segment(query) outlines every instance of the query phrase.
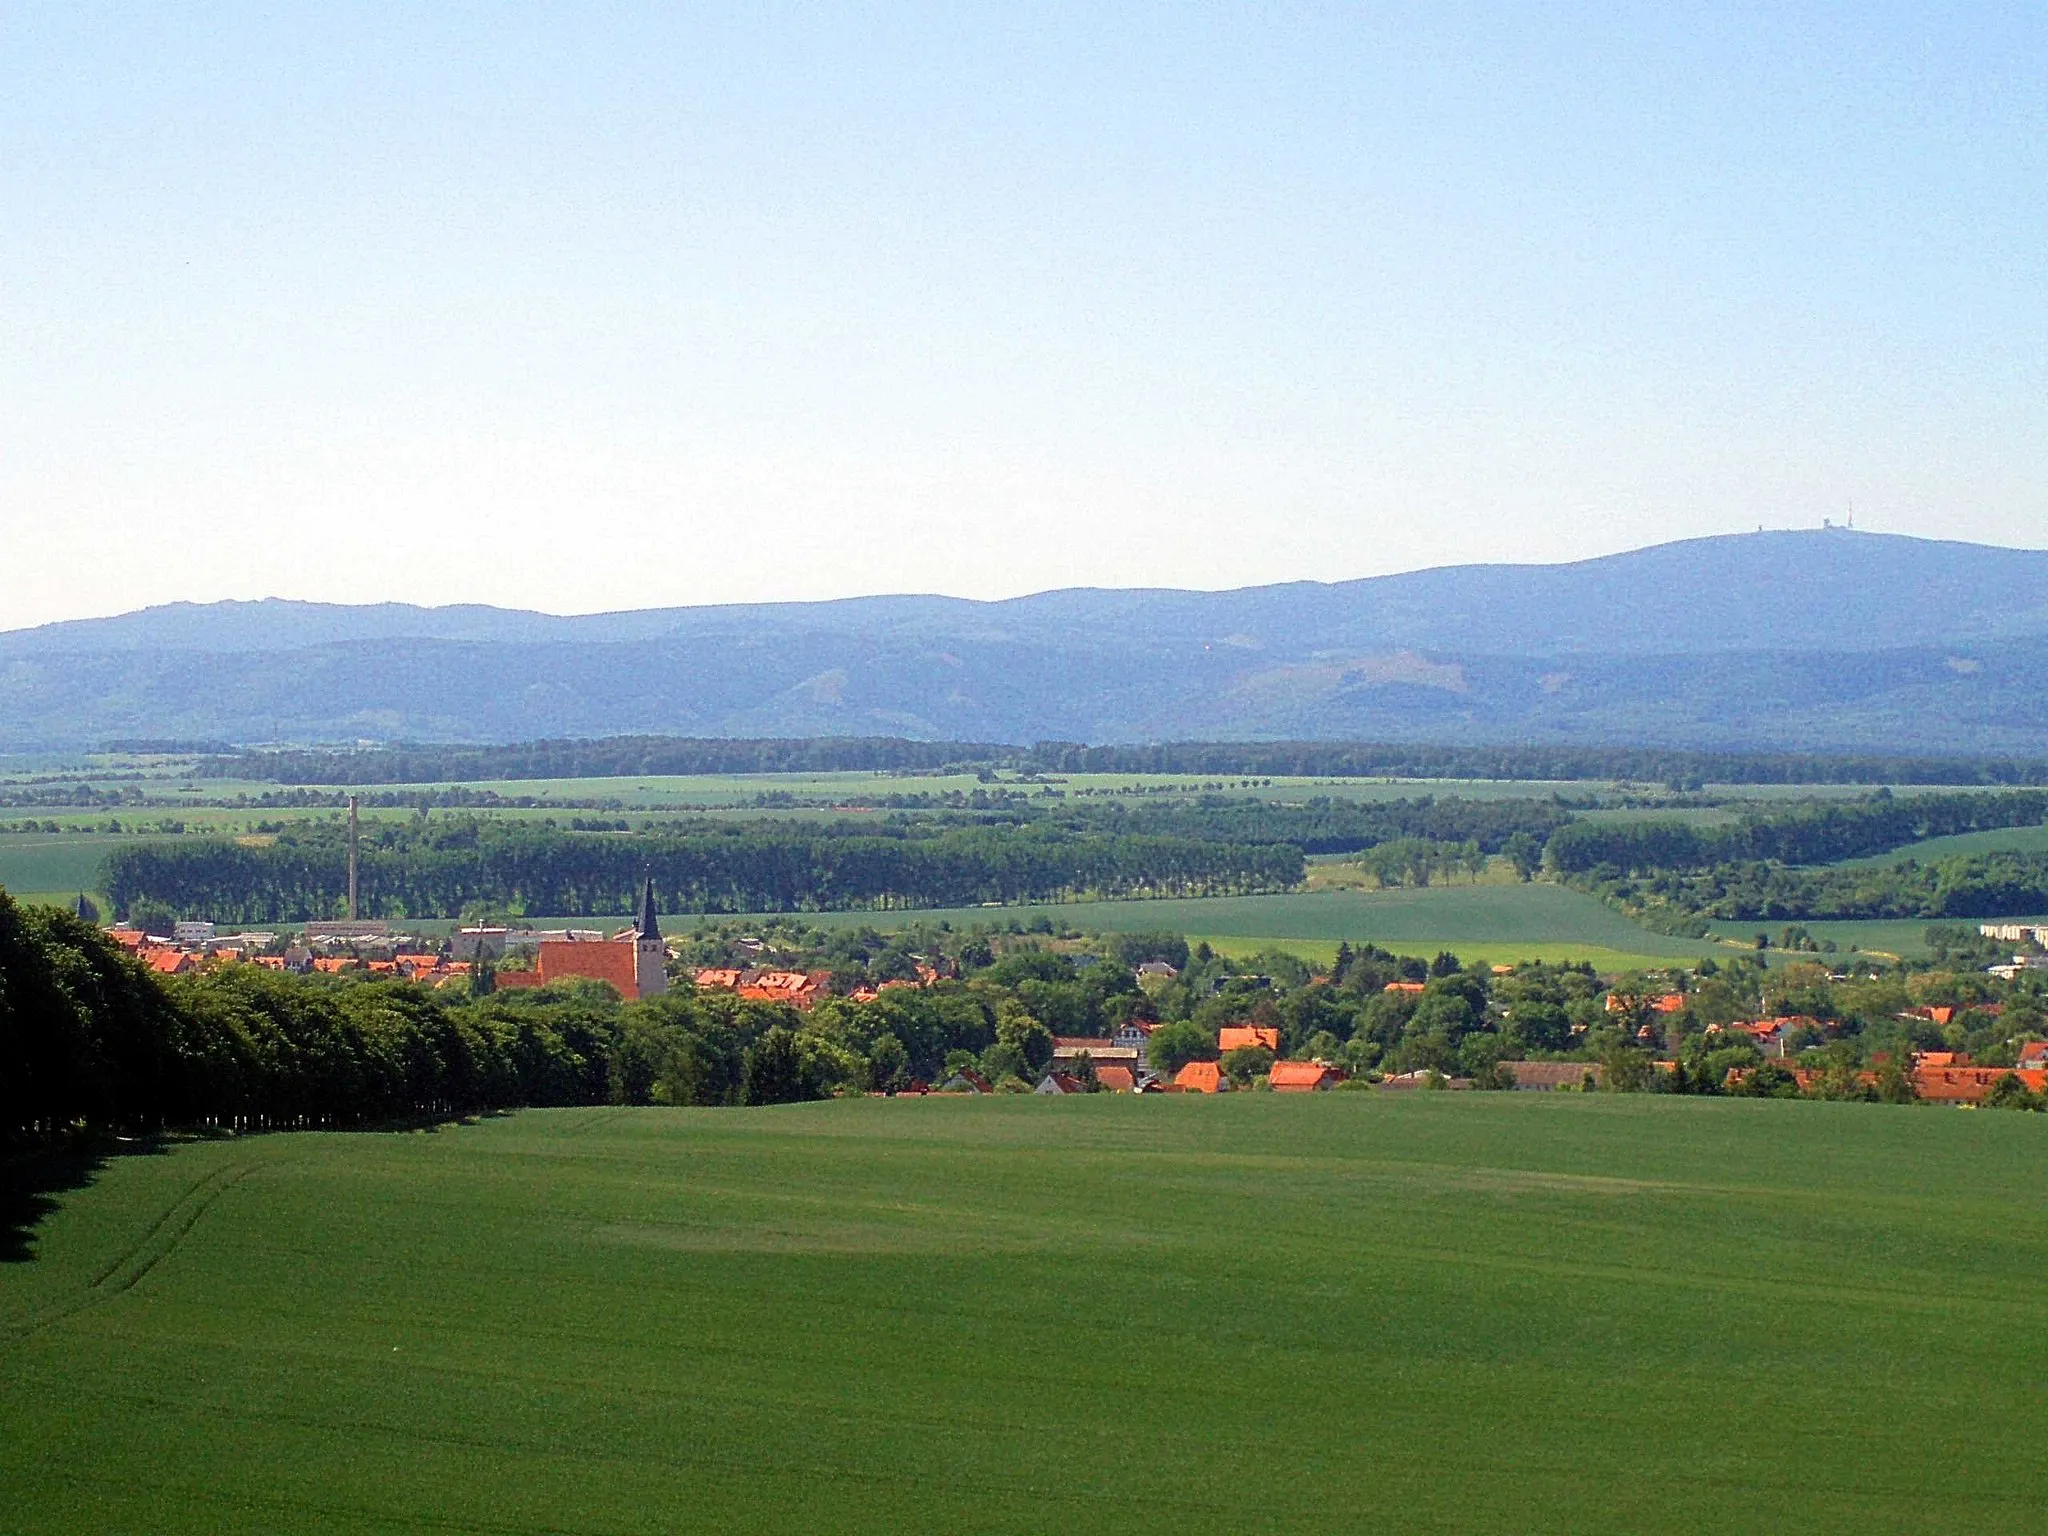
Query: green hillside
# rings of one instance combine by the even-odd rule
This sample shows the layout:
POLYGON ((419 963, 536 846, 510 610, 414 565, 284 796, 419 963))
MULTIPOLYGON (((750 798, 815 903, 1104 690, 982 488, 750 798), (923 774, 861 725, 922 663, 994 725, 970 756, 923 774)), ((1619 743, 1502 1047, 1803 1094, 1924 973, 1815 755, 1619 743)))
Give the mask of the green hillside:
POLYGON ((2042 1526, 2028 1448, 2048 1432, 2044 1343, 2025 1306, 2048 1259, 2040 1118, 1820 1104, 1526 1095, 857 1101, 758 1111, 577 1110, 528 1114, 430 1134, 272 1136, 117 1159, 35 1230, 30 1260, 0 1265, 0 1506, 7 1531, 961 1532, 972 1531, 2024 1532, 2042 1526))

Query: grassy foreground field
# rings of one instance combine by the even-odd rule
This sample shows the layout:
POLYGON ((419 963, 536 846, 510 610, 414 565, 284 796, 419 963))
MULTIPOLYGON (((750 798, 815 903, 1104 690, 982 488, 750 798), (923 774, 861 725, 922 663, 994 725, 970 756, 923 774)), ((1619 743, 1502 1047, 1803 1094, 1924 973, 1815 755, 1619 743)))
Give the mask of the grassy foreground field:
POLYGON ((751 1111, 544 1111, 431 1134, 274 1136, 117 1159, 36 1230, 30 1260, 0 1265, 0 1522, 9 1531, 908 1532, 1587 1531, 2024 1532, 2044 1525, 2032 1449, 2048 1431, 2047 1342, 2031 1318, 2048 1239, 2039 1185, 2048 1129, 2037 1117, 1812 1104, 1561 1096, 1423 1095, 1292 1098, 858 1101, 751 1111))

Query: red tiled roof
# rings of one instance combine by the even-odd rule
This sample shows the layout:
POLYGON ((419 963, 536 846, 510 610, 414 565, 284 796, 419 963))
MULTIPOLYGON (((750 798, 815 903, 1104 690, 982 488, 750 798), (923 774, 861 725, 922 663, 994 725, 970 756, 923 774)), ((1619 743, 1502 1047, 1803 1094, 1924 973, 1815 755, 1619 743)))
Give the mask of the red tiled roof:
POLYGON ((598 980, 610 984, 626 1001, 636 1000, 639 996, 636 947, 632 942, 550 941, 540 944, 538 970, 544 984, 569 978, 598 980))
POLYGON ((1342 1079, 1343 1074, 1319 1063, 1311 1062, 1280 1061, 1275 1063, 1269 1076, 1269 1086, 1275 1092, 1307 1092, 1327 1087, 1342 1079))
POLYGON ((1263 1026, 1244 1025, 1240 1026, 1226 1026, 1219 1032, 1219 1049, 1226 1052, 1239 1047, 1261 1046, 1277 1052, 1280 1046, 1280 1034, 1277 1029, 1263 1026))
POLYGON ((1921 1099, 1936 1102, 1965 1103, 1981 1102, 2001 1078, 2015 1076, 2031 1091, 2038 1093, 2048 1086, 2048 1071, 1966 1066, 1937 1067, 1917 1066, 1912 1075, 1915 1090, 1921 1099))
POLYGON ((1214 1094, 1220 1091, 1223 1080, 1219 1065, 1214 1062, 1189 1062, 1174 1077, 1174 1085, 1184 1091, 1214 1094))
POLYGON ((1097 1081, 1105 1091, 1128 1093, 1135 1090, 1137 1082, 1135 1075, 1130 1068, 1116 1065, 1106 1065, 1096 1068, 1097 1081))
POLYGON ((1941 1069, 1973 1066, 1971 1057, 1966 1053, 1944 1052, 1916 1052, 1913 1056, 1913 1063, 1916 1070, 1923 1067, 1941 1069))

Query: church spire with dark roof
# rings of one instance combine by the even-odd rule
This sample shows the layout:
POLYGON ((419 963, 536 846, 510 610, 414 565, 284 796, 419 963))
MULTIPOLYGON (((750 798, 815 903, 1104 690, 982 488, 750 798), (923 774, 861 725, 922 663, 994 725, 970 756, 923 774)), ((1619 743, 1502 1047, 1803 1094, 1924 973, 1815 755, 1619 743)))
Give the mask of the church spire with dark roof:
POLYGON ((653 882, 650 874, 645 881, 636 932, 640 938, 662 938, 657 917, 653 882))

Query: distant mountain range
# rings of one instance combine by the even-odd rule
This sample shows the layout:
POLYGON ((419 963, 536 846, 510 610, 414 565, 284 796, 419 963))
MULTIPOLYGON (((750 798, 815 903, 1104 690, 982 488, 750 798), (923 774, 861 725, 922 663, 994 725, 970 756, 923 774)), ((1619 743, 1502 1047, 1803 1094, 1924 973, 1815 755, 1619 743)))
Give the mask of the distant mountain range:
POLYGON ((1304 582, 1227 591, 1070 589, 994 603, 925 596, 651 610, 573 617, 482 607, 343 606, 281 601, 181 604, 0 634, 0 750, 71 748, 127 737, 241 742, 494 741, 636 733, 712 736, 890 735, 961 740, 1341 739, 1614 743, 1718 748, 2048 753, 2048 553, 1826 529, 1706 538, 1566 565, 1452 567, 1331 584, 1304 582))

